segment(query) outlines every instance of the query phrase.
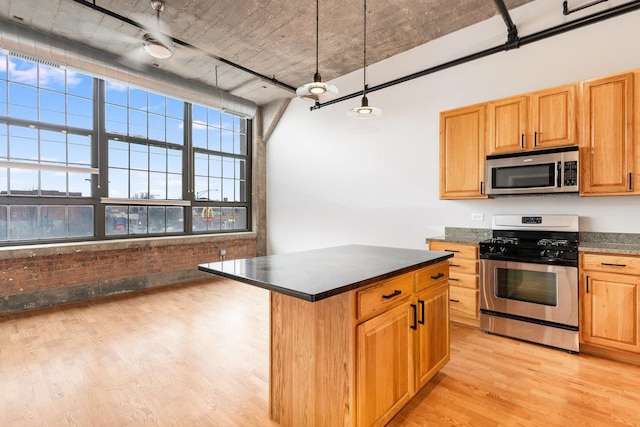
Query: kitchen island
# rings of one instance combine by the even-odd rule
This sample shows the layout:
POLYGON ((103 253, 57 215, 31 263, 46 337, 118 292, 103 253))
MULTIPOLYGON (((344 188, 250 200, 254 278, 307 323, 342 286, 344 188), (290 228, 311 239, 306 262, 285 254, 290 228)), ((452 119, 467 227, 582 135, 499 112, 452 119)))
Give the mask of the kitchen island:
POLYGON ((361 426, 384 425, 449 361, 448 261, 452 253, 358 245, 348 245, 310 251, 201 264, 199 270, 270 290, 270 418, 284 426, 361 426))

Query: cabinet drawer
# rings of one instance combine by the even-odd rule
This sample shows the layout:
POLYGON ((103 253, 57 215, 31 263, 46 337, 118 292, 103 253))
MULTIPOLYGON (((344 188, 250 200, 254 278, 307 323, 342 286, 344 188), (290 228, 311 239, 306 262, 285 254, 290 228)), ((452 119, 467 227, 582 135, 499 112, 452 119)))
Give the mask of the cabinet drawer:
POLYGON ((455 287, 457 286, 450 286, 450 311, 452 315, 457 315, 475 319, 477 319, 478 313, 478 291, 470 289, 455 287))
POLYGON ((419 292, 433 285, 444 281, 448 279, 449 266, 447 262, 445 261, 432 266, 421 269, 414 273, 414 288, 415 292, 419 292))
POLYGON ((613 255, 583 254, 581 266, 583 270, 591 270, 627 274, 632 274, 636 275, 640 274, 640 257, 623 256, 613 255))
POLYGON ((449 260, 449 266, 450 276, 457 277, 458 274, 471 274, 473 275, 478 274, 478 261, 475 260, 461 259, 455 257, 450 259, 449 260))
POLYGON ((413 273, 409 273, 391 279, 374 286, 361 291, 357 292, 357 314, 359 318, 365 317, 371 314, 379 313, 393 306, 398 302, 410 296, 413 291, 413 273))
POLYGON ((470 244, 452 243, 440 241, 430 241, 429 246, 430 250, 439 251, 446 251, 455 253, 454 258, 478 259, 478 246, 476 245, 470 244))
POLYGON ((460 274, 457 272, 454 274, 449 274, 449 282, 451 286, 455 286, 472 289, 478 289, 478 276, 471 274, 460 274))

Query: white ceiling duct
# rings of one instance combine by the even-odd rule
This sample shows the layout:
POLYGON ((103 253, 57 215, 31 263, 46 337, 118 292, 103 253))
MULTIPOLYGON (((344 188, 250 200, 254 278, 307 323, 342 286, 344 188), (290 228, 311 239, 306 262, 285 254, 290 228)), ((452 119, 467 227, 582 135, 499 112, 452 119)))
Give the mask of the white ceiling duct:
POLYGON ((258 106, 253 102, 233 95, 218 88, 178 78, 170 73, 148 66, 138 69, 129 68, 119 62, 118 56, 30 28, 12 21, 0 19, 0 47, 8 51, 32 56, 37 60, 42 60, 77 70, 98 77, 117 80, 190 102, 214 108, 248 118, 254 118, 258 106))

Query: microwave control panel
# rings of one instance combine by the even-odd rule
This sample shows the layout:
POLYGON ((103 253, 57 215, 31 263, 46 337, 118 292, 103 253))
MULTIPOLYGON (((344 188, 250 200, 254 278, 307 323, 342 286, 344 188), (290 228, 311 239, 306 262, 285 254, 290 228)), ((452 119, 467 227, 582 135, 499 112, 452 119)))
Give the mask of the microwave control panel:
POLYGON ((578 186, 578 161, 565 161, 564 164, 564 186, 578 186))

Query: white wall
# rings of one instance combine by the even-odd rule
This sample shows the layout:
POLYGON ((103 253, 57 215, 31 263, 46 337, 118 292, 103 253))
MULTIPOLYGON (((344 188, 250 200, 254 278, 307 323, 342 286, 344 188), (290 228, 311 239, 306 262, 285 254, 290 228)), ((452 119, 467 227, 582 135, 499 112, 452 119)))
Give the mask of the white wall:
MULTIPOLYGON (((383 109, 383 116, 372 120, 357 120, 347 117, 346 111, 360 103, 360 97, 309 112, 310 102, 297 99, 292 101, 267 145, 267 200, 269 253, 279 253, 353 243, 425 249, 425 237, 443 234, 444 226, 455 227, 490 228, 492 213, 578 213, 581 217, 581 229, 585 231, 640 233, 640 196, 595 198, 571 196, 517 197, 483 200, 439 201, 439 111, 633 69, 640 68, 640 11, 625 15, 478 60, 372 93, 368 96, 370 104, 383 109), (471 221, 471 213, 484 213, 484 221, 471 221)), ((506 26, 499 15, 487 21, 368 67, 368 82, 372 86, 481 50, 503 44, 506 40, 506 26)), ((564 18, 561 1, 538 0, 510 12, 521 37, 626 2, 614 0, 564 18)), ((362 69, 332 82, 346 95, 362 89, 362 69)))

